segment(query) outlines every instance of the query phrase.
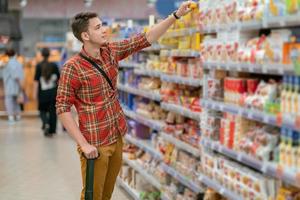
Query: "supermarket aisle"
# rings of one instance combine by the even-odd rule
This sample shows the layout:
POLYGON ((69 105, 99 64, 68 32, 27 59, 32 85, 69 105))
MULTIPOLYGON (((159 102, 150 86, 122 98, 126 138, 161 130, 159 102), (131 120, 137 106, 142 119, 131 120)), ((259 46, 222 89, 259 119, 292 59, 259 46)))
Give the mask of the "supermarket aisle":
MULTIPOLYGON (((15 125, 9 125, 2 118, 0 121, 0 170, 0 189, 1 199, 10 200, 72 200, 79 199, 80 185, 81 184, 80 177, 79 161, 75 150, 76 146, 66 133, 60 132, 52 138, 45 138, 42 134, 40 128, 40 121, 36 118, 23 119, 15 125)), ((129 200, 129 198, 122 189, 116 188, 112 200, 129 200)))

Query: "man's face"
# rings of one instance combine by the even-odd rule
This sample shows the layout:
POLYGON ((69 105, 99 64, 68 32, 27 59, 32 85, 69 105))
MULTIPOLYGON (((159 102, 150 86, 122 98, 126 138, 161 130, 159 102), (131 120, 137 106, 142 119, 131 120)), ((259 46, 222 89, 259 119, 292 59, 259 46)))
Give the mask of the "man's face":
POLYGON ((108 41, 107 32, 107 28, 103 26, 101 21, 98 17, 94 17, 96 18, 89 19, 89 24, 87 34, 88 32, 89 38, 89 42, 94 43, 92 44, 97 44, 101 46, 106 44, 108 41))

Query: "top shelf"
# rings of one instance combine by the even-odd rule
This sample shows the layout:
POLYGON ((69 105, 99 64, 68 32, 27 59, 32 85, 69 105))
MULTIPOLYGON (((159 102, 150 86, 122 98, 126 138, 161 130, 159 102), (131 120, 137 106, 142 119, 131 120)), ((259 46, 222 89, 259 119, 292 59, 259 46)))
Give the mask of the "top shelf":
POLYGON ((260 21, 255 20, 249 21, 232 23, 220 25, 216 25, 208 26, 205 27, 200 30, 201 33, 215 33, 220 32, 226 30, 238 30, 243 31, 258 30, 264 28, 278 28, 282 27, 299 26, 300 24, 300 13, 299 13, 295 15, 281 16, 269 17, 265 17, 260 21))
POLYGON ((230 71, 242 72, 246 72, 259 74, 276 75, 281 75, 288 74, 292 75, 296 73, 295 72, 292 65, 282 64, 278 64, 274 63, 270 64, 266 63, 267 64, 244 63, 226 62, 219 62, 205 61, 202 66, 206 69, 214 69, 230 71))
POLYGON ((163 35, 163 39, 165 38, 180 37, 191 35, 192 35, 199 32, 197 28, 184 28, 186 29, 181 29, 169 31, 167 32, 163 35))

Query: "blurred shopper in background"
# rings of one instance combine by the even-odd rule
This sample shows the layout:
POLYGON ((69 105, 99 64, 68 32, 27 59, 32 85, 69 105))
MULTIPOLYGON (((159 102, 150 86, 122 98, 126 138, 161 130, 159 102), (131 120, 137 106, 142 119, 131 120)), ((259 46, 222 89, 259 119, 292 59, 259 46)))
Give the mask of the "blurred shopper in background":
POLYGON ((5 105, 8 116, 8 119, 9 123, 14 124, 16 120, 17 121, 21 119, 20 112, 21 114, 21 109, 18 100, 19 94, 20 96, 23 91, 22 86, 22 82, 24 78, 24 73, 22 64, 18 61, 16 57, 15 52, 13 49, 6 49, 6 54, 9 58, 9 59, 8 63, 4 66, 3 73, 4 92, 5 96, 5 105))
POLYGON ((55 108, 58 81, 60 76, 58 65, 54 63, 49 61, 50 51, 48 48, 44 48, 41 52, 43 59, 43 61, 37 64, 34 79, 35 80, 34 87, 34 99, 38 99, 38 108, 40 112, 40 116, 42 121, 42 128, 44 131, 45 136, 51 136, 56 133, 57 119, 55 108))
POLYGON ((75 37, 84 44, 83 45, 81 52, 68 60, 62 69, 58 90, 57 101, 57 112, 63 124, 69 133, 77 142, 80 156, 83 186, 81 198, 83 200, 85 193, 86 158, 90 159, 97 158, 95 161, 94 194, 94 200, 110 200, 113 192, 116 179, 121 167, 122 159, 123 136, 127 131, 127 127, 126 118, 121 108, 118 98, 116 86, 118 71, 118 61, 119 61, 140 50, 149 46, 154 42, 158 40, 176 20, 190 11, 188 6, 193 2, 187 1, 182 4, 177 11, 164 20, 154 26, 146 33, 140 34, 119 42, 108 42, 107 30, 96 13, 80 13, 75 16, 72 22, 72 30, 75 37), (79 129, 70 111, 73 104, 75 105, 79 119, 79 129))

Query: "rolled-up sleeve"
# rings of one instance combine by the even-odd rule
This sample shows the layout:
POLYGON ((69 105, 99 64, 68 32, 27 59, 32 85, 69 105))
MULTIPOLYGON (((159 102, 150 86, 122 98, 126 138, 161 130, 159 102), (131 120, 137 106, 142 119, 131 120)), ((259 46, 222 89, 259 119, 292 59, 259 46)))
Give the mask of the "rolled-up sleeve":
POLYGON ((109 44, 109 45, 116 60, 121 60, 138 51, 144 48, 151 46, 151 45, 148 41, 144 32, 143 34, 139 34, 132 37, 128 39, 117 42, 113 42, 109 44))
POLYGON ((75 94, 76 90, 78 90, 80 86, 80 81, 77 72, 72 64, 65 64, 63 68, 62 67, 61 75, 59 81, 57 93, 56 102, 56 109, 57 115, 59 115, 66 112, 70 112, 71 108, 75 101, 75 94))

